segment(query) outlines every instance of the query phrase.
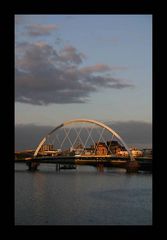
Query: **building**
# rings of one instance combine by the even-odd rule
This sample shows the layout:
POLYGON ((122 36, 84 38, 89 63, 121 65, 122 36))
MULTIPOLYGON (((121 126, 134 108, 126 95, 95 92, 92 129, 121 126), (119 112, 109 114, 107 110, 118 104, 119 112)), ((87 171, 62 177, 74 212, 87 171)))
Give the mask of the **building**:
MULTIPOLYGON (((131 148, 130 151, 133 157, 142 157, 143 156, 143 152, 142 151, 137 149, 138 148, 131 148)), ((128 157, 129 155, 128 151, 126 150, 119 150, 121 151, 117 152, 117 156, 128 157)))
POLYGON ((54 148, 53 144, 46 144, 42 145, 42 147, 40 148, 40 152, 47 151, 53 151, 54 149, 54 148))
POLYGON ((142 151, 137 149, 138 148, 134 148, 130 149, 130 151, 133 157, 142 157, 143 156, 143 152, 142 151))
POLYGON ((56 149, 53 148, 55 147, 51 144, 46 144, 42 145, 41 149, 40 147, 39 155, 52 156, 56 156, 61 153, 60 152, 60 151, 56 149))
POLYGON ((101 142, 97 142, 99 143, 95 143, 95 155, 107 155, 108 153, 108 149, 105 143, 101 142))
POLYGON ((145 157, 152 157, 152 149, 150 148, 146 148, 148 149, 144 149, 142 150, 144 158, 145 157))
POLYGON ((76 154, 74 155, 79 155, 83 153, 84 149, 83 145, 79 143, 76 144, 76 145, 70 148, 70 152, 74 152, 76 154))
POLYGON ((117 155, 118 152, 126 150, 125 147, 123 147, 120 143, 119 145, 118 141, 107 141, 107 145, 110 155, 111 153, 117 155))
POLYGON ((124 150, 121 150, 117 152, 116 155, 119 156, 124 157, 128 157, 129 155, 128 151, 124 150))
POLYGON ((85 148, 84 149, 84 155, 90 156, 95 154, 95 150, 93 146, 85 148))

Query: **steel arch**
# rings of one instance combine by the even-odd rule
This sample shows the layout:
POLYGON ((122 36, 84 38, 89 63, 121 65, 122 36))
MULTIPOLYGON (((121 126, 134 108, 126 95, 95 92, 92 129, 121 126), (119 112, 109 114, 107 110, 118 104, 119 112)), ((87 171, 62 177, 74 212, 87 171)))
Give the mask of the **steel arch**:
POLYGON ((69 125, 73 123, 79 123, 77 122, 83 123, 83 122, 95 124, 103 128, 104 128, 110 132, 120 140, 120 141, 126 149, 128 151, 130 158, 131 161, 135 160, 134 159, 128 147, 124 141, 113 129, 102 123, 98 121, 90 119, 72 119, 74 120, 67 121, 61 124, 48 133, 41 141, 37 147, 34 153, 34 157, 37 156, 38 153, 40 149, 45 142, 47 138, 47 137, 60 128, 64 127, 65 126, 69 125))

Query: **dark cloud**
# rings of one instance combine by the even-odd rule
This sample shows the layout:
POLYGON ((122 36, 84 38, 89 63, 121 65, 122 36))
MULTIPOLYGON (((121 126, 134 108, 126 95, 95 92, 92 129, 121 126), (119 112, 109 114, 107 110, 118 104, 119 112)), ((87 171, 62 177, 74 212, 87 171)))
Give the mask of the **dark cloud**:
MULTIPOLYGON (((141 122, 137 121, 126 121, 128 122, 123 122, 105 123, 118 133, 129 146, 135 146, 140 148, 151 147, 152 145, 152 124, 150 123, 141 122)), ((18 124, 15 128, 15 151, 17 151, 27 149, 35 149, 44 136, 45 136, 52 130, 57 126, 39 126, 31 124, 24 125, 18 124)))
POLYGON ((57 29, 58 28, 57 25, 50 24, 46 25, 42 24, 30 24, 32 25, 28 25, 26 26, 27 32, 30 36, 40 36, 49 35, 53 32, 52 31, 57 29))
POLYGON ((138 145, 152 145, 152 125, 153 124, 139 121, 128 121, 126 122, 120 122, 106 123, 108 125, 112 128, 119 134, 120 134, 125 141, 126 142, 131 145, 131 144, 138 145))
POLYGON ((101 88, 108 88, 121 89, 133 86, 122 79, 119 79, 109 76, 110 67, 105 64, 98 64, 91 66, 81 67, 85 57, 83 53, 78 52, 78 50, 72 46, 66 46, 59 50, 44 42, 28 43, 24 42, 22 43, 16 44, 15 71, 15 97, 16 101, 38 105, 46 105, 52 103, 83 103, 87 102, 91 93, 97 91, 101 88))
POLYGON ((38 126, 31 124, 23 125, 25 124, 17 124, 15 128, 15 150, 17 151, 27 149, 32 149, 36 148, 40 141, 47 133, 53 129, 53 127, 47 126, 38 126))

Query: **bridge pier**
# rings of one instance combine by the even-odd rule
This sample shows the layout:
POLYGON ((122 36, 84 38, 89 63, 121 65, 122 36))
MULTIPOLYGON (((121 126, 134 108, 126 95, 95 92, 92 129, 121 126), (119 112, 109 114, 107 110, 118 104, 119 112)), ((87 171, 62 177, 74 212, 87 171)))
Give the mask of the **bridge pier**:
POLYGON ((128 174, 129 173, 134 173, 138 172, 139 167, 139 163, 135 160, 133 161, 129 161, 127 162, 125 167, 128 174))
POLYGON ((56 165, 56 171, 60 171, 60 164, 58 162, 56 165))
POLYGON ((31 171, 36 171, 39 164, 40 163, 30 161, 30 162, 25 163, 28 165, 28 170, 31 171))
POLYGON ((104 170, 104 164, 101 162, 97 162, 96 167, 98 171, 103 172, 104 170))

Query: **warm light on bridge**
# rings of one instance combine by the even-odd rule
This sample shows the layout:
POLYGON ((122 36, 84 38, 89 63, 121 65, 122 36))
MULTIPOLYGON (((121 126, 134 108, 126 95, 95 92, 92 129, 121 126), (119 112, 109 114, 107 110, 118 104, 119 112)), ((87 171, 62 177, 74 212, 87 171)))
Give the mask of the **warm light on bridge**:
MULTIPOLYGON (((115 155, 117 150, 126 150, 132 162, 134 159, 128 147, 122 138, 110 127, 98 121, 89 119, 75 119, 63 123, 58 126, 48 133, 41 141, 35 150, 34 157, 41 154, 43 149, 47 146, 55 146, 55 153, 52 154, 63 155, 91 155, 89 156, 98 155, 115 155), (57 149, 61 149, 58 154, 57 149)), ((54 147, 51 149, 47 151, 54 150, 54 147)))

